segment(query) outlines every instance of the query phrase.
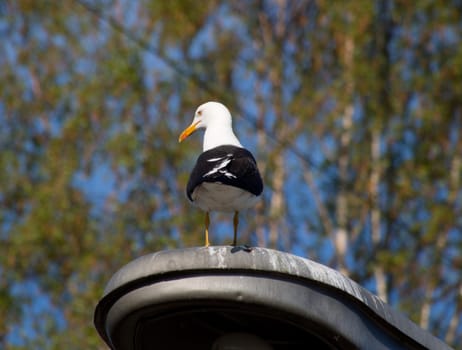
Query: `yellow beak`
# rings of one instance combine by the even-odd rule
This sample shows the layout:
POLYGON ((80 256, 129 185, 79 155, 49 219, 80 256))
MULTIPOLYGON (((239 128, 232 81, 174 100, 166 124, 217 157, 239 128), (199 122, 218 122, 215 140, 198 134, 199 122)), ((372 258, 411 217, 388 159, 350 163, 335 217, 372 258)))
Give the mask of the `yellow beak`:
POLYGON ((199 122, 198 120, 197 122, 196 122, 192 124, 183 131, 179 137, 179 140, 177 141, 181 142, 197 130, 197 128, 196 128, 199 122))

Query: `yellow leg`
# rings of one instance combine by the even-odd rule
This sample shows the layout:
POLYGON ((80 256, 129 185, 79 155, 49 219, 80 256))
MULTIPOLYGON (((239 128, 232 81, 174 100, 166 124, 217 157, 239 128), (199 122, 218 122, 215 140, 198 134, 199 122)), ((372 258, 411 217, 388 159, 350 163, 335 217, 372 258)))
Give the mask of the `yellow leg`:
POLYGON ((239 221, 239 217, 238 216, 239 212, 237 211, 236 210, 234 216, 233 221, 234 231, 233 246, 236 246, 237 244, 237 230, 239 221))
POLYGON ((210 245, 209 238, 209 230, 208 232, 210 221, 209 212, 206 212, 205 217, 205 247, 208 247, 210 245))

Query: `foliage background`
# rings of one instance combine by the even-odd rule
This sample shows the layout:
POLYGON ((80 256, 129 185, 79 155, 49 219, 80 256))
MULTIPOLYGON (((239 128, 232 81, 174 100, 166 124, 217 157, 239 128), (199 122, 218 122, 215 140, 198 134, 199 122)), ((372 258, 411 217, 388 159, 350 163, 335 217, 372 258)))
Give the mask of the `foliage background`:
MULTIPOLYGON (((266 184, 265 196, 256 209, 246 214, 239 241, 288 251, 334 267, 375 293, 423 327, 455 347, 462 347, 462 214, 462 97, 462 1, 415 0, 301 1, 274 0, 210 1, 84 0, 6 0, 0 1, 0 345, 1 349, 105 349, 92 326, 92 313, 106 282, 117 269, 135 257, 154 251, 203 244, 203 215, 185 200, 184 189, 188 174, 201 148, 201 136, 191 137, 186 144, 177 145, 178 133, 191 122, 196 106, 208 100, 220 100, 233 112, 235 129, 244 144, 255 153, 266 184)), ((231 218, 217 214, 212 217, 212 244, 230 244, 231 218)))

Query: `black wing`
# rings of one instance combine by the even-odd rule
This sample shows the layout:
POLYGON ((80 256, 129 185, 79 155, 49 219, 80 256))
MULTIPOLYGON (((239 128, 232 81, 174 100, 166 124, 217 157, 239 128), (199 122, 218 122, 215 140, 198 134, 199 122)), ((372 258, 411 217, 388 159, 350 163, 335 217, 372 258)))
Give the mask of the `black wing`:
POLYGON ((247 150, 243 148, 229 145, 224 145, 212 149, 202 153, 198 158, 195 166, 190 176, 187 186, 187 196, 192 201, 191 196, 195 188, 204 182, 215 182, 240 188, 258 196, 263 192, 263 183, 254 158, 252 154, 247 150))

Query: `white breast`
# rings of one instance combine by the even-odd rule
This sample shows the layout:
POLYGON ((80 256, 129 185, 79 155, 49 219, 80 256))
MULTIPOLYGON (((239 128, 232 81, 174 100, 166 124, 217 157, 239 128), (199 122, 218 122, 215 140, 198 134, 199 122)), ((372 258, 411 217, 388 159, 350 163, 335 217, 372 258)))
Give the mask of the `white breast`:
POLYGON ((255 205, 259 198, 251 193, 242 189, 232 186, 225 185, 220 183, 213 183, 205 182, 195 188, 192 194, 193 203, 203 210, 206 211, 212 211, 229 212, 240 211, 251 208, 255 205))

